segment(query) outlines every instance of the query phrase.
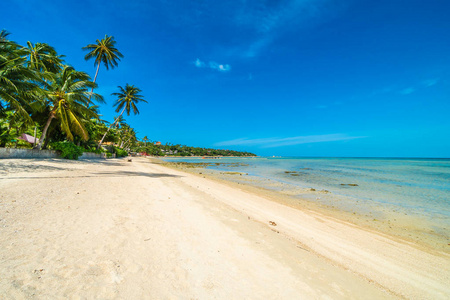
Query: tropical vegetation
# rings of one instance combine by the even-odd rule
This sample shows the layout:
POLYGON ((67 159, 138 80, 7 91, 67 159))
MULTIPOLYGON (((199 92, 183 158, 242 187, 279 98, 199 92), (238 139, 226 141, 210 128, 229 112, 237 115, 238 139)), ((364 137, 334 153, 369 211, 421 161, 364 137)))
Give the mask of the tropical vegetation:
POLYGON ((209 156, 243 156, 248 157, 255 156, 257 155, 249 152, 236 151, 234 150, 217 149, 197 147, 188 146, 179 144, 174 145, 169 143, 163 145, 159 143, 152 142, 148 143, 148 139, 144 138, 142 140, 137 142, 134 148, 134 150, 144 155, 159 156, 181 156, 185 157, 194 156, 202 156, 200 157, 209 156))
MULTIPOLYGON (((96 71, 93 82, 95 83, 99 72, 100 64, 104 63, 103 64, 107 70, 111 67, 112 68, 117 67, 118 63, 123 56, 118 50, 115 46, 116 42, 112 36, 105 35, 105 38, 96 41, 96 44, 90 44, 82 48, 84 50, 90 52, 85 56, 85 60, 94 59, 94 66, 97 66, 96 71)), ((92 87, 91 92, 92 94, 94 87, 92 87)))
POLYGON ((84 152, 106 153, 107 156, 124 156, 131 152, 157 156, 175 155, 186 156, 244 156, 253 156, 249 153, 226 150, 208 149, 168 144, 164 145, 154 144, 146 135, 141 141, 137 137, 137 132, 124 120, 124 115, 139 114, 139 106, 147 102, 142 95, 142 90, 135 86, 127 83, 123 86, 118 86, 118 91, 111 95, 117 98, 113 105, 119 114, 111 123, 101 118, 98 103, 104 103, 103 96, 94 92, 97 85, 96 80, 101 63, 107 69, 116 67, 123 56, 116 47, 114 37, 106 35, 104 38, 82 48, 87 51, 86 60, 94 59, 96 70, 94 80, 85 72, 77 70, 65 62, 63 55, 58 54, 55 48, 45 43, 33 43, 28 41, 24 47, 9 39, 10 34, 3 29, 0 33, 0 147, 14 147, 58 150, 64 158, 76 159, 84 152))

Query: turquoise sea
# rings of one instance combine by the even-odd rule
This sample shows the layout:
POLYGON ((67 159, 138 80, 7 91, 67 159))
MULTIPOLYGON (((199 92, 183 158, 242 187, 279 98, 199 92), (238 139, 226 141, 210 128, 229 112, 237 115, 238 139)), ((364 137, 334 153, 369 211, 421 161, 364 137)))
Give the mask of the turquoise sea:
POLYGON ((171 158, 166 158, 165 161, 179 161, 195 163, 211 163, 205 169, 218 174, 229 172, 240 172, 245 176, 224 176, 229 180, 273 190, 345 211, 363 214, 369 214, 375 218, 382 218, 392 213, 404 216, 419 217, 428 222, 432 231, 444 237, 449 237, 450 221, 450 159, 400 158, 307 158, 289 157, 283 158, 259 157, 257 158, 223 158, 219 159, 171 158), (318 193, 307 193, 312 188, 318 193))

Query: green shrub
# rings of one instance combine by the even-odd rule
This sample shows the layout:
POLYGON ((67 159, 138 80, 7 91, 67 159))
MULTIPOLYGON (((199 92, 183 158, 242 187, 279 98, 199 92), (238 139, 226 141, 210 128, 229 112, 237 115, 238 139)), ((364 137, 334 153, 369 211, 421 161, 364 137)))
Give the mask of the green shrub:
POLYGON ((115 148, 116 157, 124 157, 128 155, 128 152, 124 150, 119 148, 115 148))
POLYGON ((51 144, 51 148, 55 150, 60 152, 61 157, 67 159, 72 159, 77 160, 79 156, 83 155, 83 150, 85 150, 81 147, 77 146, 71 142, 70 142, 64 141, 66 142, 56 142, 51 144))
POLYGON ((120 148, 113 146, 111 146, 110 151, 116 155, 116 158, 128 156, 128 152, 120 148))
POLYGON ((107 151, 102 148, 97 149, 96 147, 88 147, 88 148, 83 151, 86 152, 87 152, 99 154, 106 152, 107 151))

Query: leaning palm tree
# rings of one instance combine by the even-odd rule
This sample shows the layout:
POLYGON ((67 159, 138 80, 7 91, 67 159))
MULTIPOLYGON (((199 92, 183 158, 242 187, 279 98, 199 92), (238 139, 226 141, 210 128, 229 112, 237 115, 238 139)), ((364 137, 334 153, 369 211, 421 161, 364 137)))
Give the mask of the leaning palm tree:
POLYGON ((124 144, 126 139, 127 139, 128 132, 130 131, 131 127, 127 124, 126 123, 121 125, 119 130, 118 131, 118 138, 119 136, 118 147, 121 148, 122 148, 124 144))
POLYGON ((126 151, 130 150, 130 147, 133 142, 137 140, 136 135, 136 133, 134 129, 130 127, 126 134, 127 138, 128 138, 126 142, 123 145, 123 149, 129 149, 126 151))
MULTIPOLYGON (((51 80, 45 87, 44 92, 46 99, 46 105, 49 112, 48 118, 43 130, 37 146, 38 149, 41 149, 43 142, 46 137, 49 126, 54 119, 58 121, 61 129, 66 135, 69 140, 73 140, 73 133, 77 134, 84 140, 88 140, 88 134, 83 124, 83 118, 97 117, 94 111, 88 108, 89 98, 91 95, 88 90, 96 85, 90 79, 89 75, 83 72, 76 71, 71 66, 64 66, 61 72, 53 75, 51 80)), ((95 99, 102 102, 103 100, 102 96, 97 94, 91 94, 95 99)))
POLYGON ((143 96, 139 94, 141 91, 140 89, 132 85, 126 84, 125 88, 118 86, 121 92, 111 94, 118 97, 118 98, 113 106, 117 106, 116 111, 117 112, 121 111, 120 115, 116 119, 109 127, 98 144, 99 149, 104 139, 109 131, 121 117, 125 110, 129 116, 131 109, 135 115, 140 113, 136 105, 138 102, 142 102, 149 103, 143 99, 143 96))
MULTIPOLYGON (((90 52, 85 56, 85 60, 89 60, 94 58, 94 66, 98 66, 97 67, 93 83, 95 83, 99 70, 100 64, 103 63, 107 70, 111 67, 112 68, 117 67, 118 63, 123 56, 118 50, 115 46, 116 42, 113 36, 104 35, 106 37, 100 40, 96 39, 96 44, 90 44, 82 48, 82 49, 90 52)), ((93 91, 92 87, 91 94, 93 91)))

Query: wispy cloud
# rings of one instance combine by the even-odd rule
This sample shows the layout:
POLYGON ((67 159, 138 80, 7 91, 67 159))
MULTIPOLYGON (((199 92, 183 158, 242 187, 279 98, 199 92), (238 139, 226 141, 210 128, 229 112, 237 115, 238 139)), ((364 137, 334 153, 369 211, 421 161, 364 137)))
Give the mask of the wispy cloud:
POLYGON ((384 94, 389 94, 393 93, 405 95, 409 95, 413 93, 421 90, 425 88, 431 87, 438 84, 440 80, 439 78, 431 78, 425 80, 413 83, 409 87, 403 88, 392 86, 387 87, 373 91, 369 96, 376 96, 384 94))
POLYGON ((331 142, 336 141, 351 140, 360 138, 364 138, 366 136, 350 136, 346 134, 328 134, 326 135, 321 135, 301 136, 281 138, 276 137, 274 138, 268 138, 254 139, 242 138, 226 141, 219 142, 214 145, 217 146, 238 146, 242 145, 251 146, 259 146, 262 148, 271 148, 304 144, 324 142, 331 142))
POLYGON ((413 94, 411 93, 415 92, 415 88, 409 87, 404 89, 403 89, 398 92, 401 94, 406 95, 413 94))
POLYGON ((433 78, 435 79, 429 79, 422 81, 422 84, 426 86, 426 87, 430 87, 435 85, 437 84, 439 80, 438 78, 433 78))
POLYGON ((272 44, 276 38, 292 28, 300 28, 309 26, 323 21, 323 16, 330 10, 326 8, 330 0, 288 0, 286 1, 245 1, 241 8, 236 14, 234 20, 238 26, 254 30, 255 34, 255 38, 247 45, 247 49, 240 53, 247 57, 255 57, 264 49, 272 44))
POLYGON ((204 62, 197 58, 193 63, 197 68, 208 68, 222 72, 226 72, 231 70, 231 66, 228 64, 220 64, 216 62, 212 61, 208 62, 209 63, 204 62))

